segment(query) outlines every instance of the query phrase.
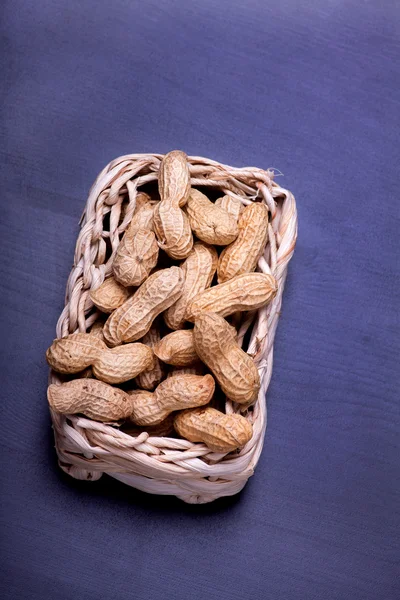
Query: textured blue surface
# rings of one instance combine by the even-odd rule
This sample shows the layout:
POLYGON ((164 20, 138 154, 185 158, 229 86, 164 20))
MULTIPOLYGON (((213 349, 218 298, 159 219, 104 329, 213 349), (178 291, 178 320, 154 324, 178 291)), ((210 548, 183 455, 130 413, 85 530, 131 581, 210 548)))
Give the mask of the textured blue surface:
POLYGON ((17 0, 2 2, 2 90, 1 149, 2 164, 1 263, 2 493, 2 598, 38 600, 160 599, 223 600, 394 600, 400 597, 399 570, 400 481, 399 346, 399 54, 400 11, 398 2, 259 0, 236 1, 122 0, 105 1, 17 0), (277 333, 274 375, 268 396, 269 420, 266 442, 256 474, 240 496, 207 506, 186 506, 173 499, 150 497, 105 478, 94 484, 76 482, 61 474, 56 466, 45 396, 47 372, 43 353, 53 338, 86 194, 98 171, 112 158, 130 152, 164 152, 176 148, 234 165, 273 166, 283 170, 282 184, 294 191, 299 207, 299 242, 291 265, 281 322, 277 333))

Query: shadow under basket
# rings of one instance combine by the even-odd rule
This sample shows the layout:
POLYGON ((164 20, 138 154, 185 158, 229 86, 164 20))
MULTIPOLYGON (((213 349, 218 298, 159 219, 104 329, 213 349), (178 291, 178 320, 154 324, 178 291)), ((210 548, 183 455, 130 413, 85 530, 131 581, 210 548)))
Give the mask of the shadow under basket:
MULTIPOLYGON (((251 167, 235 168, 201 157, 188 157, 192 185, 206 192, 212 200, 226 194, 238 198, 245 206, 255 201, 263 201, 269 210, 268 241, 264 255, 259 261, 257 270, 275 276, 279 290, 271 303, 257 311, 241 314, 241 321, 237 323, 239 342, 254 359, 260 373, 261 387, 257 401, 251 408, 243 411, 243 407, 226 400, 225 413, 238 412, 247 418, 253 426, 253 438, 239 451, 223 454, 213 452, 203 444, 172 437, 154 437, 145 432, 132 436, 120 429, 118 425, 100 423, 78 415, 61 415, 51 410, 56 446, 60 467, 72 477, 83 480, 98 480, 104 473, 140 490, 155 494, 174 495, 188 503, 208 503, 220 497, 233 495, 239 492, 253 473, 261 453, 267 424, 266 395, 272 374, 274 337, 280 312, 288 264, 294 251, 297 232, 297 217, 294 196, 273 181, 273 172, 251 167)), ((112 261, 123 233, 132 218, 138 190, 157 194, 157 180, 162 154, 133 154, 117 158, 103 169, 92 186, 81 221, 81 228, 75 250, 74 266, 68 280, 65 306, 57 325, 57 338, 63 337, 71 333, 87 331, 100 316, 89 297, 90 290, 97 288, 112 271, 112 261)), ((62 384, 62 376, 50 371, 50 383, 62 384)))

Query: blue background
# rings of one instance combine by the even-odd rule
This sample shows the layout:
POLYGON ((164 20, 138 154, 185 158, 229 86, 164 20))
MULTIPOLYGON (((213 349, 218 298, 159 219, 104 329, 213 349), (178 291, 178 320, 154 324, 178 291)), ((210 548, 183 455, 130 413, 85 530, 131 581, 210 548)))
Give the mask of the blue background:
POLYGON ((30 1, 15 0, 2 3, 1 239, 1 353, 2 599, 52 599, 285 600, 394 600, 400 597, 399 570, 400 479, 399 416, 399 91, 400 9, 397 1, 334 1, 196 0, 30 1), (278 181, 296 194, 299 212, 299 241, 290 269, 282 317, 277 335, 274 373, 268 397, 269 424, 265 446, 257 471, 241 495, 206 506, 187 506, 171 498, 146 496, 105 477, 97 483, 76 482, 61 473, 56 465, 45 395, 47 372, 43 354, 53 338, 78 231, 78 222, 90 185, 101 168, 114 157, 131 152, 165 152, 175 148, 230 164, 280 168, 285 176, 278 181))

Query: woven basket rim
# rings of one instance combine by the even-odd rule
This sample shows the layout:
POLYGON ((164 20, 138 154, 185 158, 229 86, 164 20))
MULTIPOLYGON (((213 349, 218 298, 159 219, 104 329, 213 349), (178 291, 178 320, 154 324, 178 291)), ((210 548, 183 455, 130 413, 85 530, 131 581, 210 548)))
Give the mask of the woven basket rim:
MULTIPOLYGON (((208 502, 220 497, 237 493, 253 473, 263 447, 267 418, 265 397, 272 374, 273 343, 281 306, 288 265, 294 250, 297 236, 297 214, 294 196, 275 182, 273 170, 265 170, 254 167, 232 167, 204 157, 188 156, 192 187, 210 187, 237 198, 245 205, 255 201, 264 202, 269 212, 268 241, 265 254, 259 261, 257 270, 275 276, 279 292, 270 304, 246 316, 237 336, 242 341, 247 329, 254 325, 247 351, 252 354, 260 373, 261 385, 259 396, 254 406, 244 414, 253 424, 253 437, 238 453, 220 454, 211 451, 203 444, 168 437, 156 438, 143 431, 135 438, 116 428, 115 424, 104 424, 76 415, 60 415, 50 409, 60 467, 72 477, 88 480, 97 480, 105 473, 138 489, 152 493, 176 495, 184 501, 193 503, 208 502)), ((145 185, 155 181, 163 154, 129 154, 115 159, 105 166, 92 185, 81 220, 81 228, 76 244, 74 264, 68 280, 64 308, 57 324, 56 334, 58 338, 77 331, 87 331, 98 317, 89 296, 89 291, 98 287, 111 272, 111 264, 120 240, 120 234, 124 232, 134 213, 137 192, 145 185), (107 243, 112 248, 111 256, 105 263, 107 243), (127 207, 121 221, 121 208, 124 201, 127 207), (109 221, 108 229, 103 228, 105 215, 109 221)), ((240 412, 242 407, 226 401, 226 412, 240 412)), ((61 383, 61 377, 51 370, 50 383, 61 383)))

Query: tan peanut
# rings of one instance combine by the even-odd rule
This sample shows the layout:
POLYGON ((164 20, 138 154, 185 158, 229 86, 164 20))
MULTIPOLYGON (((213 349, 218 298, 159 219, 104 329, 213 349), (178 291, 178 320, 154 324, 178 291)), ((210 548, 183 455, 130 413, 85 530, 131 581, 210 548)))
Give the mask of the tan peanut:
POLYGON ((167 378, 173 377, 179 375, 189 374, 194 375, 204 375, 205 371, 205 365, 199 360, 189 366, 185 367, 172 367, 168 373, 167 378))
POLYGON ((154 358, 152 350, 147 346, 141 343, 129 344, 123 347, 111 349, 107 347, 103 340, 90 333, 77 333, 54 341, 46 353, 46 358, 50 366, 57 372, 68 374, 78 373, 90 366, 92 366, 94 376, 108 383, 120 383, 136 377, 142 371, 153 366, 154 358))
POLYGON ((219 198, 215 201, 215 205, 220 207, 227 211, 229 214, 235 218, 236 222, 238 221, 240 216, 244 209, 243 203, 238 199, 229 195, 224 196, 219 198))
POLYGON ((260 386, 260 377, 256 366, 251 357, 240 348, 232 334, 232 330, 228 323, 220 316, 214 313, 204 313, 196 317, 194 331, 194 340, 196 351, 200 358, 208 367, 214 375, 222 390, 231 401, 248 405, 256 400, 260 386))
POLYGON ((149 275, 151 271, 157 264, 159 249, 155 235, 153 231, 141 229, 133 236, 125 236, 122 240, 117 250, 113 265, 113 273, 116 280, 124 286, 139 286, 149 275))
POLYGON ((154 393, 137 390, 130 391, 130 396, 134 401, 132 414, 130 418, 136 425, 156 425, 165 419, 171 412, 187 408, 202 406, 208 403, 212 397, 215 387, 215 382, 211 375, 200 376, 194 375, 179 375, 166 379, 157 387, 154 393))
MULTIPOLYGON (((155 355, 153 367, 145 370, 136 377, 136 382, 139 387, 145 390, 153 390, 162 380, 165 374, 165 367, 155 355)), ((153 325, 148 332, 142 339, 142 343, 153 349, 155 345, 160 339, 160 332, 158 327, 153 322, 153 325)))
POLYGON ((216 250, 211 246, 199 242, 195 243, 189 255, 184 262, 180 265, 185 275, 185 281, 182 294, 178 300, 165 312, 164 317, 167 326, 172 329, 181 329, 185 321, 187 306, 191 299, 195 297, 197 294, 210 286, 217 267, 218 257, 216 250))
POLYGON ((166 252, 172 258, 178 260, 186 258, 189 254, 193 246, 193 238, 192 233, 187 215, 178 206, 171 203, 160 202, 154 210, 154 228, 160 248, 166 252))
MULTIPOLYGON (((195 349, 193 330, 177 330, 165 336, 153 347, 153 351, 156 356, 165 363, 175 366, 184 367, 193 366, 195 374, 198 368, 199 362, 199 358, 195 349)), ((236 337, 236 328, 227 323, 232 335, 236 337)))
POLYGON ((264 203, 253 203, 245 208, 239 220, 239 234, 236 240, 221 253, 218 264, 218 282, 222 283, 229 280, 238 275, 254 271, 260 258, 264 251, 268 237, 268 210, 264 203))
POLYGON ((173 259, 180 260, 187 257, 193 245, 193 238, 188 218, 181 208, 187 201, 190 190, 190 176, 186 156, 183 152, 173 151, 166 155, 161 162, 158 179, 161 201, 156 207, 154 213, 154 227, 160 247, 173 259))
POLYGON ((154 209, 160 203, 157 201, 148 201, 138 208, 135 211, 131 221, 128 226, 122 239, 130 238, 134 237, 136 233, 140 230, 144 229, 148 230, 153 231, 154 219, 154 209))
POLYGON ((238 225, 236 219, 223 208, 213 203, 202 193, 198 190, 192 189, 187 203, 186 210, 192 231, 199 239, 209 244, 220 245, 226 245, 232 243, 238 235, 238 225))
POLYGON ((110 313, 123 304, 123 302, 129 297, 130 292, 113 277, 109 277, 96 289, 90 291, 90 297, 95 306, 101 311, 105 313, 110 313))
POLYGON ((149 330, 156 316, 168 308, 179 298, 182 293, 184 281, 184 272, 178 267, 173 267, 161 270, 152 274, 123 305, 111 314, 104 327, 104 336, 109 346, 115 346, 121 343, 135 341, 143 337, 149 330))
POLYGON ((52 344, 48 349, 46 353, 46 359, 51 368, 60 373, 69 374, 77 373, 92 365, 98 357, 100 353, 109 350, 103 340, 89 333, 75 333, 63 338, 54 340, 52 344))
POLYGON ((134 343, 109 349, 99 354, 98 358, 93 362, 93 373, 96 378, 108 383, 113 384, 121 383, 137 377, 143 371, 153 367, 154 363, 154 356, 152 350, 147 346, 141 343, 134 343))
POLYGON ((133 400, 128 394, 121 390, 105 383, 94 379, 77 379, 60 385, 51 384, 48 388, 47 396, 50 407, 56 412, 63 414, 73 414, 80 413, 94 420, 103 422, 116 421, 131 416, 133 405, 133 400))
POLYGON ((211 407, 207 407, 181 411, 176 416, 174 422, 174 426, 179 435, 188 440, 194 442, 203 442, 214 452, 228 453, 243 447, 252 437, 252 426, 245 418, 240 415, 234 414, 225 414, 211 407))
MULTIPOLYGON (((148 203, 151 199, 149 195, 143 192, 138 192, 136 196, 135 205, 134 209, 132 213, 134 215, 139 211, 141 207, 148 203)), ((119 220, 119 226, 123 222, 126 216, 128 209, 130 205, 130 198, 129 196, 122 202, 120 215, 119 220)))
POLYGON ((147 193, 143 192, 138 192, 136 196, 136 201, 135 206, 134 215, 137 214, 142 207, 145 206, 151 202, 151 198, 147 193))
POLYGON ((193 321, 197 316, 203 312, 213 312, 223 316, 227 316, 236 312, 254 310, 269 303, 275 296, 277 292, 277 286, 276 281, 273 276, 268 275, 261 273, 248 273, 239 275, 226 282, 207 289, 200 293, 189 303, 186 314, 188 320, 193 321))
POLYGON ((171 413, 162 421, 156 425, 150 426, 142 426, 142 427, 135 425, 131 422, 127 422, 124 426, 122 430, 125 433, 132 436, 137 436, 143 432, 147 432, 149 436, 156 437, 168 437, 174 433, 174 421, 175 413, 171 413))
POLYGON ((104 321, 101 319, 97 319, 93 324, 89 332, 90 334, 91 335, 101 339, 104 341, 103 333, 104 321))
POLYGON ((170 152, 164 156, 161 163, 158 178, 158 184, 160 196, 162 201, 177 204, 181 207, 185 205, 188 199, 190 191, 190 174, 187 160, 187 156, 184 152, 175 150, 170 152))
MULTIPOLYGON (((104 342, 103 331, 104 321, 98 319, 92 326, 89 332, 90 335, 100 339, 104 342)), ((87 367, 87 368, 77 374, 78 377, 83 378, 93 378, 93 372, 91 367, 87 367)))
POLYGON ((194 346, 193 330, 179 330, 171 333, 162 338, 153 348, 154 354, 165 363, 176 366, 187 366, 193 364, 199 359, 194 346))

